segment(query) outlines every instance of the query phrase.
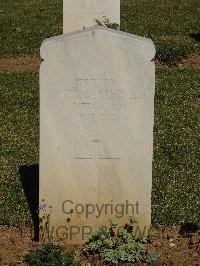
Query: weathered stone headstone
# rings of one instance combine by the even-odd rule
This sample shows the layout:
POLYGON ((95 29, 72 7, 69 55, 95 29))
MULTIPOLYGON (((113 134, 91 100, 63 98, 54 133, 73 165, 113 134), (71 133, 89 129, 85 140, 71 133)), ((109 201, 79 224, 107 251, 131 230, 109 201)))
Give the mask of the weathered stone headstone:
POLYGON ((115 23, 120 24, 120 0, 64 0, 63 3, 63 33, 67 33, 79 30, 83 30, 81 29, 86 28, 97 25, 96 24, 96 19, 100 21, 103 21, 105 16, 111 23, 115 23))
POLYGON ((154 76, 155 68, 152 60, 156 51, 151 40, 133 35, 101 27, 93 27, 85 30, 48 39, 43 42, 41 49, 41 56, 44 60, 41 65, 40 76, 40 203, 44 199, 45 204, 52 206, 50 217, 50 227, 54 237, 73 242, 82 242, 90 232, 98 226, 107 224, 109 219, 115 218, 122 225, 130 215, 138 217, 141 232, 150 226, 151 220, 151 194, 152 172, 153 136, 154 102, 154 76))

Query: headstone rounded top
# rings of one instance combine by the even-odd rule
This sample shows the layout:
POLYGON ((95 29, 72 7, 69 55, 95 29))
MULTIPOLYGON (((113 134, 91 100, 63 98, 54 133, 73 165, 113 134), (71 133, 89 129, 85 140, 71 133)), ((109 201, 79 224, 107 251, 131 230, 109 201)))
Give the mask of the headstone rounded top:
MULTIPOLYGON (((94 26, 89 28, 77 31, 56 36, 45 39, 42 43, 40 51, 41 57, 44 58, 45 56, 45 50, 49 48, 48 47, 53 45, 57 46, 59 42, 68 41, 77 41, 77 37, 79 39, 81 39, 84 35, 91 36, 94 38, 100 35, 103 37, 107 38, 107 37, 120 39, 126 42, 126 44, 131 46, 132 44, 136 44, 138 48, 143 50, 144 56, 151 60, 154 58, 155 54, 155 46, 152 40, 147 38, 128 33, 116 30, 115 30, 101 26, 94 26)), ((104 39, 102 39, 103 43, 104 39)))

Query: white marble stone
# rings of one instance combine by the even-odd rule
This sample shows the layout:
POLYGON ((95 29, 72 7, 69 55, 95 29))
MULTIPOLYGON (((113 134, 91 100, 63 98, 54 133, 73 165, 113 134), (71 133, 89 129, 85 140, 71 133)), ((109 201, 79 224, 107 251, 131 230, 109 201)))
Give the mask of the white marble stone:
POLYGON ((86 28, 97 25, 96 24, 96 18, 97 20, 102 21, 104 16, 108 18, 110 22, 120 24, 120 0, 63 0, 63 33, 67 33, 79 30, 83 30, 81 29, 86 28))
MULTIPOLYGON (((52 206, 50 222, 54 235, 72 243, 82 242, 82 233, 89 231, 87 226, 91 226, 92 230, 97 226, 108 223, 109 219, 121 215, 123 207, 116 204, 123 204, 125 214, 117 219, 120 224, 124 223, 128 217, 134 215, 138 217, 141 230, 151 224, 151 195, 152 173, 153 135, 154 107, 155 69, 153 60, 155 53, 154 43, 148 39, 102 27, 94 27, 77 32, 63 35, 45 40, 41 47, 41 56, 43 60, 40 70, 40 202, 44 199, 47 204, 52 206), (86 210, 81 215, 81 204, 75 209, 78 203, 85 205, 93 203, 95 211, 92 215, 87 215, 86 210), (127 202, 135 205, 135 210, 130 206, 126 208, 127 202), (68 211, 67 207, 74 210, 72 214, 66 214, 68 211), (98 210, 102 206, 102 214, 98 216, 98 210), (105 204, 110 204, 105 211, 105 204), (64 201, 64 211, 61 209, 64 201), (70 199, 73 203, 65 202, 70 199), (69 224, 65 221, 70 218, 69 224), (78 230, 74 226, 80 226, 78 230), (71 236, 69 230, 73 230, 71 236)), ((91 213, 94 208, 87 206, 91 213)))

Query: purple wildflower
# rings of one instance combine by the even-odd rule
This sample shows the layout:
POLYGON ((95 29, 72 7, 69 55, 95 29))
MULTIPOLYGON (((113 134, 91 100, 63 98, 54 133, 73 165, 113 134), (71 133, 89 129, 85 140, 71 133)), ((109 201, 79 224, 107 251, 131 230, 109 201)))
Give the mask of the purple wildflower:
POLYGON ((39 212, 40 211, 46 209, 47 205, 43 203, 41 203, 38 207, 39 212))

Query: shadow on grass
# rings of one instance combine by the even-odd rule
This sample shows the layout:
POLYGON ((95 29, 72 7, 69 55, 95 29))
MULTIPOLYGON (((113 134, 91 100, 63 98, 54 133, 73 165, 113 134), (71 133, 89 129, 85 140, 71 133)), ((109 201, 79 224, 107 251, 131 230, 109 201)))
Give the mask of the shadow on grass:
POLYGON ((30 210, 34 226, 34 240, 37 241, 39 240, 39 218, 37 210, 39 205, 39 165, 31 165, 29 166, 25 165, 20 167, 19 170, 21 180, 25 194, 30 210))
POLYGON ((195 233, 199 230, 199 226, 197 224, 188 222, 189 223, 181 224, 181 227, 179 233, 182 235, 188 235, 194 233, 195 233))
POLYGON ((188 35, 190 36, 190 37, 196 41, 198 41, 199 43, 200 39, 200 33, 195 33, 197 34, 192 33, 188 35))

